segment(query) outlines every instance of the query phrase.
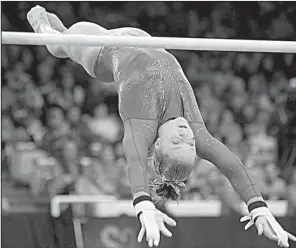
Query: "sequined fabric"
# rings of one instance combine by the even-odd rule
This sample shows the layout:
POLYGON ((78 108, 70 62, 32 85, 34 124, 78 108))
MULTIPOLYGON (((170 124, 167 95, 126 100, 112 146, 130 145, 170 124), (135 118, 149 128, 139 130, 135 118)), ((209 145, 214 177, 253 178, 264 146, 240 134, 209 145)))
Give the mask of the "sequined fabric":
POLYGON ((115 81, 119 82, 119 111, 123 121, 129 118, 152 119, 157 121, 160 126, 172 117, 184 116, 190 122, 198 122, 202 121, 195 99, 194 93, 179 64, 173 56, 164 50, 147 50, 135 48, 115 48, 111 50, 115 81))
MULTIPOLYGON (((148 152, 157 138, 157 129, 170 118, 182 116, 188 121, 194 133, 197 153, 200 157, 209 160, 219 168, 223 172, 242 199, 246 202, 253 197, 260 196, 260 192, 250 177, 241 161, 225 146, 209 134, 204 124, 191 86, 185 76, 177 60, 170 54, 164 50, 157 49, 125 48, 106 48, 105 52, 109 51, 112 59, 113 72, 115 81, 119 82, 119 111, 125 127, 124 150, 129 166, 129 174, 131 190, 133 194, 142 191, 149 192, 149 188, 147 176, 148 152)), ((133 36, 138 32, 133 29, 133 36)))
POLYGON ((149 192, 149 188, 147 176, 148 152, 146 151, 153 149, 153 145, 157 137, 158 128, 169 119, 180 116, 184 117, 190 122, 203 122, 200 114, 193 91, 178 62, 171 54, 162 49, 125 48, 104 48, 104 52, 109 52, 112 59, 113 74, 115 81, 119 83, 118 96, 119 94, 119 112, 125 127, 125 135, 124 148, 129 167, 130 186, 133 194, 140 191, 144 191, 149 192))

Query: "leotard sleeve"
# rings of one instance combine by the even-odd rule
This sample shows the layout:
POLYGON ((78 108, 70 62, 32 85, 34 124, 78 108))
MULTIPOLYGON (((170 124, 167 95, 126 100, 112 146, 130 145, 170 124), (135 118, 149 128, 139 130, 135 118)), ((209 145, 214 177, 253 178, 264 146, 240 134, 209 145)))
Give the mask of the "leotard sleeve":
POLYGON ((133 195, 139 192, 144 192, 149 193, 148 176, 148 151, 154 142, 156 137, 158 124, 157 121, 149 120, 135 119, 131 119, 129 118, 125 120, 124 124, 125 134, 124 132, 123 146, 125 155, 128 165, 128 173, 131 191, 133 195))
POLYGON ((198 156, 211 162, 225 175, 232 185, 232 186, 238 194, 242 200, 246 203, 252 198, 256 197, 261 196, 260 190, 256 184, 254 179, 252 179, 250 174, 247 169, 244 165, 235 154, 228 149, 225 145, 213 137, 208 131, 205 125, 203 120, 195 97, 192 89, 188 89, 186 97, 187 101, 184 103, 185 117, 188 121, 194 133, 197 153, 198 156))

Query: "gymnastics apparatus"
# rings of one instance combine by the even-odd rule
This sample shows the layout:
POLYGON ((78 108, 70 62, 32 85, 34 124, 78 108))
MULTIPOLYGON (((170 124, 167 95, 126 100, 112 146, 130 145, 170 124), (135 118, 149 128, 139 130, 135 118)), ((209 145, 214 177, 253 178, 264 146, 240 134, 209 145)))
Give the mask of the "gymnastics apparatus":
MULTIPOLYGON (((280 247, 289 247, 288 240, 296 241, 296 237, 284 230, 271 213, 258 188, 250 177, 246 169, 239 159, 227 148, 207 131, 202 118, 192 89, 177 60, 164 49, 215 51, 255 52, 290 53, 296 53, 296 42, 284 41, 237 40, 217 39, 189 38, 170 38, 152 37, 142 30, 134 28, 121 28, 108 30, 96 24, 84 22, 77 23, 67 29, 58 18, 53 14, 46 12, 44 8, 38 6, 31 9, 27 16, 32 27, 36 33, 8 32, 2 32, 2 44, 25 45, 45 45, 52 55, 59 58, 70 58, 75 62, 79 64, 93 77, 105 82, 119 82, 119 111, 125 130, 124 134, 123 145, 129 168, 130 185, 136 214, 141 224, 138 240, 140 243, 146 232, 146 239, 150 247, 159 245, 160 239, 160 233, 171 238, 172 233, 165 227, 165 223, 172 226, 176 225, 175 221, 155 208, 156 203, 169 199, 178 200, 180 196, 180 189, 185 187, 187 179, 192 171, 197 155, 211 162, 219 168, 227 178, 241 198, 248 205, 249 214, 240 220, 248 222, 245 229, 255 225, 259 234, 276 241, 280 247), (155 171, 161 177, 149 184, 147 177, 148 154, 152 154, 155 171)), ((101 202, 93 197, 58 199, 51 204, 56 215, 58 211, 56 205, 62 202, 101 202)))

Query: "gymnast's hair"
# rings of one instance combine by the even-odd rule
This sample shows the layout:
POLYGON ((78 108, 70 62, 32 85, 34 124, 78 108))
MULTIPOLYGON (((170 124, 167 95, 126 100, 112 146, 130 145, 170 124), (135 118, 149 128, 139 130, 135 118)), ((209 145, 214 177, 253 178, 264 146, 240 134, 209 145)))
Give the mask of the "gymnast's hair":
POLYGON ((157 174, 162 178, 156 179, 150 183, 150 194, 154 203, 162 204, 166 201, 170 199, 178 202, 181 197, 181 189, 186 187, 186 182, 193 168, 195 161, 191 161, 181 154, 176 153, 174 154, 163 154, 161 150, 154 150, 153 157, 153 163, 157 174))

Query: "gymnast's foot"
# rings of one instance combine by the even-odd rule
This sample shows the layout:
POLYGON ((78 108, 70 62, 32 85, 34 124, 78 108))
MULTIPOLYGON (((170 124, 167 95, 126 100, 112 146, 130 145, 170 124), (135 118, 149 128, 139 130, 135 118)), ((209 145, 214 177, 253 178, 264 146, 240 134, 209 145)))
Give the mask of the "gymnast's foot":
MULTIPOLYGON (((37 5, 30 10, 27 15, 27 18, 34 31, 38 33, 57 34, 62 34, 59 31, 51 27, 51 24, 49 20, 48 16, 51 16, 51 19, 53 19, 52 15, 47 15, 47 13, 43 7, 37 5)), ((46 45, 47 48, 50 53, 54 56, 60 58, 67 58, 68 56, 65 52, 63 46, 59 45, 46 45)), ((57 24, 53 22, 53 26, 57 24)))
POLYGON ((67 29, 63 24, 61 20, 54 14, 52 13, 46 12, 47 16, 48 19, 51 27, 56 30, 62 33, 64 33, 67 29))
POLYGON ((50 24, 46 14, 45 8, 42 7, 38 5, 34 7, 27 13, 27 18, 30 24, 34 31, 38 33, 41 32, 42 32, 41 27, 46 26, 50 26, 50 24))

